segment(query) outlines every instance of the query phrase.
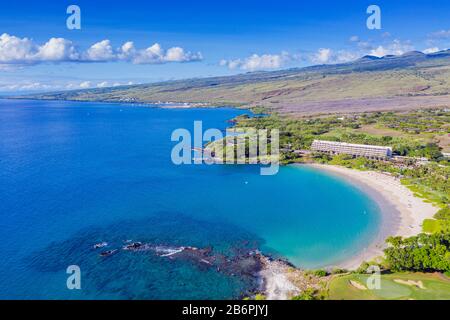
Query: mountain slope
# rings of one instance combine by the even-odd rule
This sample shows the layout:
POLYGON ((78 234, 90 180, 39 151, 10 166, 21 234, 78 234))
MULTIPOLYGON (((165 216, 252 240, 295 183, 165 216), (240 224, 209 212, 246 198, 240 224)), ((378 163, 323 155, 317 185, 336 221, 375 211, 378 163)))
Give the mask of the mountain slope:
POLYGON ((193 79, 111 88, 93 89, 34 95, 26 97, 41 99, 65 99, 81 101, 114 101, 151 102, 164 101, 206 103, 213 105, 260 106, 282 113, 300 114, 313 113, 348 112, 382 110, 399 110, 450 105, 450 50, 427 55, 420 52, 410 52, 400 56, 388 56, 381 58, 367 56, 350 63, 334 65, 324 65, 268 72, 257 72, 225 77, 193 79))

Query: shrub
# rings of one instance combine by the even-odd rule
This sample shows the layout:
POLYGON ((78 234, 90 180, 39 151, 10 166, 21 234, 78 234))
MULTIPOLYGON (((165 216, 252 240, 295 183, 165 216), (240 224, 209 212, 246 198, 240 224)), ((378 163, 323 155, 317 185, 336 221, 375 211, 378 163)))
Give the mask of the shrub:
POLYGON ((323 270, 315 270, 313 274, 319 277, 323 277, 327 276, 328 272, 327 274, 327 271, 323 270))

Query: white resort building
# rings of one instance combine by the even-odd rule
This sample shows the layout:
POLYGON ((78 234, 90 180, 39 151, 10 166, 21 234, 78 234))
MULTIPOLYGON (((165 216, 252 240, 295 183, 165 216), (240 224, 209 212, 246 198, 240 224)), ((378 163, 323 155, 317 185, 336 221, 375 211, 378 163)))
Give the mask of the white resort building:
POLYGON ((323 152, 333 154, 346 154, 358 157, 364 157, 372 159, 390 159, 392 156, 392 148, 390 147, 367 145, 353 144, 338 142, 326 141, 318 140, 314 140, 311 147, 312 151, 323 152))

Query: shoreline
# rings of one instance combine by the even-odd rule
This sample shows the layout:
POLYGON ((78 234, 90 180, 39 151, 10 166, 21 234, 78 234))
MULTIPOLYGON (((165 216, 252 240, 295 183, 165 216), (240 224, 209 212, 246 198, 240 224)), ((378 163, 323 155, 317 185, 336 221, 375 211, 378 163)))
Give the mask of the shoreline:
POLYGON ((248 108, 240 108, 237 106, 229 105, 217 105, 209 103, 203 102, 187 102, 165 101, 137 101, 129 100, 131 101, 107 100, 87 100, 65 99, 44 99, 23 97, 9 96, 0 96, 0 100, 30 101, 38 101, 61 102, 84 103, 95 103, 114 104, 121 105, 119 104, 127 105, 135 107, 149 107, 163 109, 181 109, 179 110, 188 109, 206 109, 227 108, 244 109, 248 108))
MULTIPOLYGON (((396 236, 409 237, 422 233, 422 224, 425 219, 432 218, 439 209, 431 204, 425 202, 421 199, 414 196, 413 192, 401 184, 400 179, 380 172, 370 171, 360 171, 334 165, 308 164, 294 164, 293 166, 300 167, 304 166, 333 175, 349 183, 363 192, 378 205, 381 220, 379 229, 373 240, 367 245, 354 254, 324 268, 325 269, 339 268, 349 270, 357 270, 363 262, 368 262, 382 256, 386 245, 385 240, 390 236, 396 236)), ((268 300, 285 300, 303 291, 308 287, 315 289, 320 287, 318 281, 300 281, 305 278, 304 270, 293 267, 286 261, 272 260, 262 255, 263 267, 259 274, 263 292, 268 300)))
MULTIPOLYGON (((379 230, 371 243, 360 252, 335 264, 328 266, 352 270, 357 269, 363 262, 372 260, 383 255, 383 251, 386 247, 385 239, 389 237, 394 236, 409 237, 422 233, 422 225, 424 220, 432 218, 439 209, 430 203, 426 203, 421 199, 414 196, 413 192, 401 184, 400 179, 380 172, 370 171, 361 171, 333 165, 309 164, 304 165, 312 168, 329 173, 345 180, 358 188, 376 202, 380 209, 381 223, 379 230)), ((297 166, 305 166, 302 164, 297 166)))

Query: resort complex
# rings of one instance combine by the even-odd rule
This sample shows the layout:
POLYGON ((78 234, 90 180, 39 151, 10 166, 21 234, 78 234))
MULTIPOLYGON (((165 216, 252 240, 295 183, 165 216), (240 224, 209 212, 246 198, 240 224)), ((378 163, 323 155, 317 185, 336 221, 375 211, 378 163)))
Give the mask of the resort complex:
POLYGON ((67 1, 18 1, 6 4, 0 12, 0 302, 61 300, 68 308, 71 300, 84 301, 98 300, 100 313, 115 309, 117 300, 137 300, 147 313, 162 314, 171 319, 276 319, 304 313, 306 307, 313 314, 330 311, 334 318, 341 307, 343 316, 366 316, 343 300, 406 300, 408 305, 398 309, 404 317, 414 312, 414 300, 450 300, 450 0, 435 3, 428 1, 327 1, 326 9, 319 1, 286 0, 277 2, 209 1, 67 1), (298 300, 337 300, 321 304, 298 300), (269 300, 292 300, 292 303, 274 303, 269 300))
POLYGON ((313 151, 330 153, 331 154, 346 154, 358 157, 365 157, 371 159, 390 159, 392 156, 392 148, 390 147, 378 146, 370 145, 352 144, 339 142, 316 140, 314 140, 311 147, 313 151))

